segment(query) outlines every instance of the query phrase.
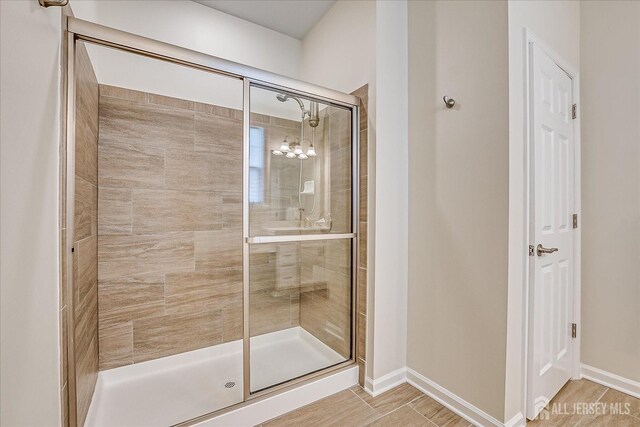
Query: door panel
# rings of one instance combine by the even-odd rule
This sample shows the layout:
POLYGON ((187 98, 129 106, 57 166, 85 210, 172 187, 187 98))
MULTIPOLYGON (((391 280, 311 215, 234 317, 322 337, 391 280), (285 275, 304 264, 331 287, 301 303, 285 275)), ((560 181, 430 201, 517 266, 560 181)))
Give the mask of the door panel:
POLYGON ((352 356, 353 296, 354 269, 353 180, 352 110, 321 101, 257 86, 250 86, 250 125, 248 153, 249 176, 247 193, 248 217, 246 241, 249 267, 248 284, 248 322, 250 373, 247 390, 253 394, 349 360, 352 356))
POLYGON ((530 301, 529 344, 527 418, 534 418, 571 377, 572 368, 571 323, 573 316, 573 244, 571 216, 574 208, 574 140, 573 136, 571 78, 542 51, 537 46, 531 45, 531 56, 532 165, 531 196, 531 243, 535 248, 531 260, 530 301), (536 246, 540 244, 545 248, 555 248, 555 252, 538 254, 536 246))
POLYGON ((352 305, 351 282, 351 238, 314 241, 254 244, 250 247, 250 303, 249 307, 251 384, 249 389, 254 393, 345 361, 351 357, 351 309, 352 305))
POLYGON ((251 104, 249 161, 250 175, 250 225, 249 236, 277 235, 340 234, 352 232, 352 147, 351 140, 352 134, 351 111, 345 108, 252 85, 250 90, 251 104))

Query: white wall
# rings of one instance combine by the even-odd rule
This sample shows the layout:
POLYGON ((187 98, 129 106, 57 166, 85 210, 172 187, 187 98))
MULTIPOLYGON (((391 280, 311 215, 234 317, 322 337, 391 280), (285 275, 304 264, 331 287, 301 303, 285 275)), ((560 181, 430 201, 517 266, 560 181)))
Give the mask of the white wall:
MULTIPOLYGON (((198 51, 236 62, 295 78, 299 76, 301 57, 301 41, 277 32, 191 1, 133 1, 87 0, 74 2, 72 6, 76 17, 107 26, 198 51)), ((87 46, 99 83, 117 86, 238 109, 242 109, 242 83, 238 80, 110 49, 89 45, 87 46)), ((275 102, 275 98, 263 99, 257 97, 252 100, 252 111, 299 120, 300 113, 292 103, 284 104, 275 102)))
POLYGON ((348 93, 368 83, 370 87, 374 84, 376 60, 376 36, 375 32, 376 2, 368 0, 342 0, 337 2, 333 6, 303 39, 300 72, 300 77, 306 81, 348 93))
POLYGON ((1 29, 1 149, 1 233, 0 290, 1 308, 0 351, 1 357, 0 424, 4 426, 54 426, 60 423, 60 351, 58 318, 59 308, 58 227, 58 166, 60 131, 60 8, 43 9, 35 1, 0 1, 1 29))
POLYGON ((349 93, 365 84, 369 84, 368 125, 368 147, 369 195, 368 206, 376 206, 368 213, 368 248, 367 355, 367 381, 370 385, 383 376, 405 367, 406 363, 407 235, 407 60, 407 1, 353 1, 341 0, 332 7, 303 40, 302 51, 301 79, 349 93))
POLYGON ((581 82, 582 152, 582 294, 581 362, 640 383, 640 2, 591 1, 582 3, 581 10, 581 82))
POLYGON ((85 43, 99 83, 173 97, 238 109, 242 109, 243 84, 241 80, 227 76, 212 73, 123 51, 101 46, 85 43))
POLYGON ((507 318, 508 186, 508 79, 507 8, 506 2, 484 1, 409 2, 409 232, 408 367, 497 419, 503 421, 505 397, 504 385, 507 318), (446 94, 458 102, 454 109, 446 109, 442 99, 446 94))
POLYGON ((524 45, 524 28, 526 27, 534 33, 547 45, 577 69, 580 62, 580 1, 508 1, 509 71, 509 232, 507 350, 506 349, 505 419, 510 419, 519 412, 523 410, 524 388, 523 380, 526 370, 522 356, 524 345, 523 320, 523 312, 525 269, 524 259, 529 245, 524 220, 525 193, 524 182, 525 177, 524 158, 524 123, 525 118, 524 101, 525 92, 524 71, 525 50, 524 45))
POLYGON ((376 5, 376 50, 375 177, 375 221, 374 227, 375 250, 373 268, 375 283, 373 294, 374 299, 368 317, 368 326, 371 330, 369 335, 372 348, 367 354, 368 374, 374 382, 382 377, 406 366, 407 342, 407 303, 408 197, 408 106, 407 102, 408 78, 407 1, 378 1, 376 5))
POLYGON ((111 27, 198 51, 281 74, 296 77, 299 73, 301 41, 277 32, 190 1, 169 0, 152 2, 135 0, 128 1, 100 0, 75 1, 72 6, 76 17, 111 27))
POLYGON ((406 111, 407 75, 406 2, 364 1, 341 0, 334 5, 303 40, 301 79, 349 93, 365 84, 369 85, 368 122, 368 206, 376 206, 368 212, 367 335, 366 373, 368 386, 376 384, 376 380, 406 365, 406 317, 407 183, 406 167, 407 155, 406 111), (384 89, 380 95, 377 89, 381 85, 384 89))

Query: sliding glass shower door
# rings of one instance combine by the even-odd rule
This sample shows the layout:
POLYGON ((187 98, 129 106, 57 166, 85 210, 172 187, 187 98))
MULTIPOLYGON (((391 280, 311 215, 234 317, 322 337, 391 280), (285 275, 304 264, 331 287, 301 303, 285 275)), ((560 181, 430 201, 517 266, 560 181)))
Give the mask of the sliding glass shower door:
POLYGON ((356 97, 69 17, 67 31, 67 120, 65 178, 65 239, 63 265, 65 272, 65 356, 70 420, 72 424, 136 426, 178 424, 188 420, 204 420, 238 404, 311 378, 354 365, 354 296, 357 270, 358 154, 358 101, 356 97))
POLYGON ((250 392, 255 393, 348 360, 352 353, 352 287, 354 251, 352 164, 353 153, 351 109, 288 93, 251 85, 248 149, 245 160, 247 183, 245 198, 248 214, 246 249, 248 256, 248 295, 249 323, 244 332, 249 334, 250 392))

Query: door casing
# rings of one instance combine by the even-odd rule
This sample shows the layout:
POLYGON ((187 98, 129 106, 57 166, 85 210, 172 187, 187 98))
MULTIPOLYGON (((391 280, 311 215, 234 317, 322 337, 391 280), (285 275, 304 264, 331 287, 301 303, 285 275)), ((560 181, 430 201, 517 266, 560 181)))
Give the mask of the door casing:
POLYGON ((528 380, 529 326, 531 318, 530 301, 529 296, 531 283, 533 283, 533 272, 531 268, 528 245, 536 245, 531 227, 531 217, 530 212, 532 197, 531 186, 534 172, 531 167, 531 160, 533 145, 531 132, 532 128, 532 116, 531 105, 532 89, 530 72, 531 56, 530 49, 531 45, 536 45, 564 71, 568 74, 572 83, 572 103, 577 105, 577 116, 573 121, 574 143, 574 213, 578 215, 578 227, 573 230, 573 251, 574 255, 573 266, 573 321, 577 326, 577 335, 572 341, 572 380, 581 379, 580 365, 581 307, 581 174, 580 99, 580 78, 578 69, 549 47, 529 29, 525 27, 524 44, 525 101, 524 140, 524 164, 525 172, 524 181, 525 203, 524 210, 525 240, 526 246, 523 251, 525 273, 524 277, 523 326, 522 372, 523 376, 522 413, 526 420, 528 380))

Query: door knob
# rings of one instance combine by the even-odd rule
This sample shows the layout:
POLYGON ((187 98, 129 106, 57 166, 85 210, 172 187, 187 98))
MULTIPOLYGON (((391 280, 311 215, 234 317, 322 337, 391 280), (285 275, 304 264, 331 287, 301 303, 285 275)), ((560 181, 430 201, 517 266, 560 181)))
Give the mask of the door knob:
POLYGON ((543 244, 538 244, 537 247, 537 254, 538 256, 542 256, 544 254, 550 254, 558 251, 558 248, 545 248, 541 245, 543 244))

